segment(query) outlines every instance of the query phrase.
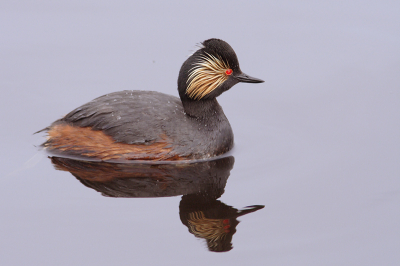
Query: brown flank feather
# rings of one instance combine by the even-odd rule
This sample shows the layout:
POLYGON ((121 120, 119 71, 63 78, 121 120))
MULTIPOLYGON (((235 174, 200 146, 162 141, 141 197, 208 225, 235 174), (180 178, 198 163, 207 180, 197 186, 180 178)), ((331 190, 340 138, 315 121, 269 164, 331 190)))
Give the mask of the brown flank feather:
POLYGON ((104 161, 111 160, 142 160, 165 161, 185 160, 186 158, 174 154, 171 143, 165 135, 160 136, 161 139, 147 145, 143 144, 128 144, 115 142, 112 137, 100 131, 93 130, 88 127, 78 127, 65 124, 52 126, 48 132, 48 141, 43 145, 51 151, 59 151, 67 153, 99 159, 104 161))

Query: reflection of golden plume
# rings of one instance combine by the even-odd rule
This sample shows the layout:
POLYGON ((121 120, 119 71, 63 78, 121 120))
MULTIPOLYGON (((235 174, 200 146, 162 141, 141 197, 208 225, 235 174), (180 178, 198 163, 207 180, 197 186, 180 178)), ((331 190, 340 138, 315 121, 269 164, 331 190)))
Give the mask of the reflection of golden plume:
POLYGON ((202 211, 195 212, 189 213, 188 225, 190 232, 194 234, 196 237, 206 239, 209 247, 212 251, 218 244, 218 240, 219 241, 223 240, 229 232, 229 227, 230 227, 228 219, 214 219, 206 218, 202 211))
POLYGON ((229 65, 223 60, 219 57, 214 56, 207 53, 205 55, 201 56, 200 59, 190 71, 189 77, 186 83, 189 83, 187 87, 186 93, 191 99, 199 100, 214 90, 220 85, 228 79, 228 75, 224 72, 229 69, 230 69, 229 65))

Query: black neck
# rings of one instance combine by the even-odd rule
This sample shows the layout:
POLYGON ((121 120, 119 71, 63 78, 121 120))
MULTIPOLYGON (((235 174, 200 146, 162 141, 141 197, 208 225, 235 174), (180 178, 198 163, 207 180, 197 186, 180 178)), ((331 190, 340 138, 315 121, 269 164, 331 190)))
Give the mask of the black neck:
POLYGON ((192 117, 204 119, 206 119, 218 116, 221 113, 222 109, 215 97, 214 98, 203 100, 205 99, 199 100, 193 100, 186 97, 181 97, 182 103, 186 114, 192 117))

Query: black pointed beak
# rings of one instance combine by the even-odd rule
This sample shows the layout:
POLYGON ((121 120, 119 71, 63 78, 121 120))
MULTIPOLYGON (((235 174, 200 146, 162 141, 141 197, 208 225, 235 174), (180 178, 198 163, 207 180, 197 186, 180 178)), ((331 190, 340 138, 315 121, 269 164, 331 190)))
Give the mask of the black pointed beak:
POLYGON ((262 83, 265 81, 257 78, 255 78, 250 76, 244 73, 240 73, 242 74, 234 75, 234 78, 238 80, 239 82, 252 83, 262 83))

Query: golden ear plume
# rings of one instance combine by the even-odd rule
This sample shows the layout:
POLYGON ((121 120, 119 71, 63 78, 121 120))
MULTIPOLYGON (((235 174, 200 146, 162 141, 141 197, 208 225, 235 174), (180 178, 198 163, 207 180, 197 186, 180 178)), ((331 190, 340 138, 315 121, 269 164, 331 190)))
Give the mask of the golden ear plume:
POLYGON ((189 76, 187 81, 188 85, 186 90, 186 94, 192 99, 199 100, 210 93, 214 90, 229 78, 225 71, 230 69, 229 65, 221 58, 216 56, 205 53, 205 55, 202 55, 199 59, 190 70, 189 76))

